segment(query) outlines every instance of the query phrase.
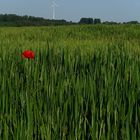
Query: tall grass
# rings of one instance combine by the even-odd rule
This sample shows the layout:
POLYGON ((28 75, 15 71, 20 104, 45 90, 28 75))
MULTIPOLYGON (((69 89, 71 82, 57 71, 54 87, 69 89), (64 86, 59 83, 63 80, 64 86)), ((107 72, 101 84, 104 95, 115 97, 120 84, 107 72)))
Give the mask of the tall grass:
POLYGON ((7 140, 13 139, 16 140, 25 139, 29 140, 33 139, 60 140, 88 140, 95 139, 104 140, 104 139, 111 140, 123 140, 140 139, 140 47, 140 27, 136 25, 132 26, 123 25, 107 26, 100 25, 94 26, 82 26, 41 27, 7 28, 0 28, 0 139, 7 140), (36 54, 35 60, 26 60, 21 57, 21 52, 26 49, 32 49, 36 54))

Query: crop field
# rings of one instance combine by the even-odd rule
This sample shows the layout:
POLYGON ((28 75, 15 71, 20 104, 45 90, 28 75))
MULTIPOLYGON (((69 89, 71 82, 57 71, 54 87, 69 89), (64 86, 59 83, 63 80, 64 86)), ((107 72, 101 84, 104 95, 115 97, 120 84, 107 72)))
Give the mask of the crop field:
POLYGON ((0 27, 0 140, 140 140, 140 25, 73 25, 71 26, 25 27, 0 27), (22 52, 29 49, 35 52, 35 59, 27 59, 22 57, 22 52))

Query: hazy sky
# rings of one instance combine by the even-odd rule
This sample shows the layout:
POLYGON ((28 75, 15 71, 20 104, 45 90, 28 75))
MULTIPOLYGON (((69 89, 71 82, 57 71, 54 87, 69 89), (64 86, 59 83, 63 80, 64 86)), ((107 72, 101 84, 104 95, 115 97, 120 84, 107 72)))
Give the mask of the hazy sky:
MULTIPOLYGON (((119 22, 126 21, 136 20, 140 22, 140 0, 55 0, 58 6, 57 8, 56 6, 56 19, 65 19, 69 21, 79 21, 81 17, 86 17, 99 18, 103 21, 115 21, 119 22)), ((26 15, 37 16, 52 19, 52 10, 51 3, 52 5, 52 0, 0 0, 0 13, 4 14, 5 13, 15 14, 22 15, 26 15)))

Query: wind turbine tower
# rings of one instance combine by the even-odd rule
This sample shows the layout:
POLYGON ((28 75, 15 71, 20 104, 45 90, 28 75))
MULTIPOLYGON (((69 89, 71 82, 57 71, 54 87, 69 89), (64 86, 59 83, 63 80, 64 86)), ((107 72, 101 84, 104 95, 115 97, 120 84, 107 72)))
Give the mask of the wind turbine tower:
POLYGON ((55 20, 55 8, 59 6, 54 2, 56 1, 53 0, 52 2, 53 14, 53 18, 51 19, 55 20))

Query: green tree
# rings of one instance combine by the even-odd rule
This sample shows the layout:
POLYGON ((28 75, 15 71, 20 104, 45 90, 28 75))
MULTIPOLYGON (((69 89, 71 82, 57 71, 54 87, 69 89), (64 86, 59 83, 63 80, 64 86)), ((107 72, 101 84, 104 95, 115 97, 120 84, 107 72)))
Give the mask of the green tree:
POLYGON ((102 21, 98 18, 97 18, 95 19, 94 20, 94 24, 100 24, 101 22, 102 21))
POLYGON ((79 22, 81 24, 93 24, 93 19, 91 18, 81 18, 79 22))

